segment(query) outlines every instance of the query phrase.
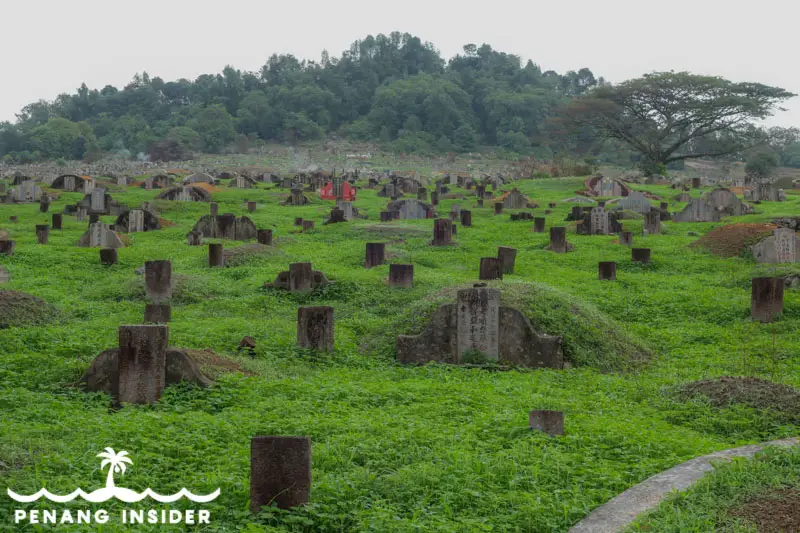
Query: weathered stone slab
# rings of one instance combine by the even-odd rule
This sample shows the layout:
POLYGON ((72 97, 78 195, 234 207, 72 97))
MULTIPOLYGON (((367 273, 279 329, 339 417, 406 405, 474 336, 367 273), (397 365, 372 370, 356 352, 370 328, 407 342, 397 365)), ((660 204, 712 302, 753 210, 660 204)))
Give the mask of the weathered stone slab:
POLYGON ((499 352, 499 310, 500 294, 499 290, 484 288, 473 288, 459 291, 457 298, 457 318, 458 330, 457 343, 459 360, 468 350, 478 350, 491 359, 497 360, 499 352))

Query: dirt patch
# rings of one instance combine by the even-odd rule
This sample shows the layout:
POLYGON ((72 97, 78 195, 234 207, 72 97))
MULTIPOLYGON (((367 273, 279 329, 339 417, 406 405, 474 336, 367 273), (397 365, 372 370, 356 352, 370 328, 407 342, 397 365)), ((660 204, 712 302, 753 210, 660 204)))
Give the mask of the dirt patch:
POLYGON ((247 376, 253 376, 255 374, 242 368, 236 361, 226 358, 210 350, 199 350, 187 349, 185 350, 189 357, 199 364, 204 373, 214 380, 220 375, 228 373, 237 372, 247 376))
POLYGON ((209 193, 216 192, 222 190, 216 187, 215 187, 208 183, 202 182, 195 182, 197 183, 192 183, 191 186, 205 190, 209 192, 209 193))
POLYGON ((758 409, 769 409, 780 413, 795 422, 800 422, 800 391, 789 386, 751 377, 740 377, 724 376, 719 378, 693 382, 683 386, 679 392, 679 396, 683 398, 702 396, 707 397, 714 407, 725 407, 735 403, 758 409))
POLYGON ((242 264, 252 257, 262 257, 272 255, 278 253, 277 249, 273 246, 269 246, 257 243, 243 245, 228 249, 224 249, 223 254, 225 261, 225 266, 237 266, 242 264))
POLYGON ((776 491, 750 499, 745 504, 729 510, 728 514, 733 517, 742 519, 754 525, 759 533, 800 533, 800 488, 790 488, 776 491))
POLYGON ((58 313, 55 308, 43 300, 29 294, 15 291, 5 290, 7 291, 0 291, 0 329, 15 327, 44 324, 55 319, 58 313))
POLYGON ((704 248, 716 255, 723 257, 733 257, 738 256, 750 246, 771 235, 776 226, 772 224, 735 224, 718 227, 690 245, 704 248))
POLYGON ((358 228, 358 231, 365 233, 371 236, 378 236, 393 241, 402 241, 406 238, 423 237, 429 237, 430 231, 421 228, 405 226, 379 225, 368 225, 358 228))

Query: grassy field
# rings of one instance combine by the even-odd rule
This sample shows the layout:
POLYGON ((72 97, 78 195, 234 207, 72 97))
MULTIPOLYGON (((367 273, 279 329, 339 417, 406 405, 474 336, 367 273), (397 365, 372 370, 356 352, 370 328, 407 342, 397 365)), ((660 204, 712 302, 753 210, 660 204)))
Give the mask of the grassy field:
MULTIPOLYGON (((642 220, 623 221, 636 235, 633 245, 652 248, 652 264, 631 263, 630 250, 615 243, 617 237, 567 235, 576 250, 563 256, 545 250, 549 236, 531 232, 532 224, 494 215, 490 206, 473 209, 473 228, 459 228, 454 247, 430 247, 432 221, 395 221, 390 232, 376 221, 386 200, 362 189, 355 205, 368 220, 321 226, 333 203, 314 198, 308 207, 279 207, 280 191, 260 184, 257 190, 220 189, 212 194, 222 213, 246 214, 244 199, 259 200, 258 210, 250 216, 259 228, 274 228, 275 250, 226 269, 208 269, 206 247, 187 247, 185 235, 209 204, 155 201, 154 206, 175 226, 131 235, 132 245, 120 250, 117 266, 100 266, 97 250, 74 246, 87 225, 65 215, 63 231, 51 231, 49 245, 36 245, 34 226, 51 220, 34 205, 0 206, 1 220, 17 243, 16 255, 0 259, 13 278, 4 288, 35 294, 59 309, 52 323, 0 330, 0 484, 17 492, 90 490, 102 485, 106 476, 95 456, 106 447, 129 450, 135 464, 116 482, 132 489, 172 493, 183 487, 202 494, 221 487, 221 496, 211 504, 212 523, 196 531, 563 532, 597 506, 649 476, 695 456, 738 445, 797 435, 799 427, 777 413, 738 406, 715 408, 705 401, 676 398, 675 388, 689 381, 725 375, 751 375, 800 387, 800 292, 786 291, 784 317, 769 325, 749 320, 750 277, 800 268, 760 266, 745 258, 722 259, 687 245, 720 224, 664 224, 665 235, 641 236, 642 220), (419 331, 422 313, 449 289, 476 281, 480 257, 495 256, 499 245, 518 248, 516 272, 497 285, 508 294, 532 289, 546 296, 527 300, 529 316, 563 335, 576 359, 571 369, 499 372, 442 366, 404 367, 393 362, 395 336, 419 331), (116 345, 118 325, 141 322, 145 302, 142 277, 133 271, 152 259, 171 259, 177 283, 170 327, 171 346, 214 350, 239 364, 248 373, 223 373, 212 388, 170 387, 158 405, 111 411, 108 396, 82 393, 74 384, 98 352, 116 345), (258 434, 309 435, 313 443, 313 503, 300 509, 249 514, 249 440, 258 434), (294 348, 298 305, 332 305, 336 312, 336 353, 327 357, 294 348), (262 288, 290 263, 308 260, 337 284, 311 295, 296 296, 262 288), (365 242, 386 242, 391 261, 415 264, 415 288, 407 290, 387 288, 388 266, 363 269, 365 242), (527 430, 527 415, 531 409, 558 409, 566 412, 566 435, 554 438, 527 430), (612 344, 603 341, 612 334, 649 349, 646 363, 619 368, 612 344), (586 322, 552 308, 554 301, 579 301, 593 320, 586 322), (618 261, 617 282, 597 281, 597 261, 618 261), (235 348, 245 334, 258 344, 255 359, 236 355, 235 348), (295 216, 316 220, 317 230, 302 234, 293 225, 295 216), (17 224, 5 224, 11 214, 20 216, 17 224)), ((582 178, 518 182, 519 189, 542 206, 559 201, 546 226, 562 225, 571 205, 560 202, 582 187, 582 178)), ((800 212, 800 196, 791 195, 788 202, 758 205, 757 214, 733 220, 760 221, 800 212)), ((111 195, 131 207, 153 199, 158 191, 110 186, 111 195)), ((0 531, 35 531, 13 524, 14 501, 0 494, 0 531)), ((60 531, 130 531, 129 527, 111 521, 104 526, 59 526, 60 531)), ((54 213, 83 197, 66 192, 50 206, 54 213)), ((641 189, 672 199, 676 192, 666 187, 642 185, 641 189)), ((453 204, 472 205, 469 199, 443 201, 438 210, 445 215, 453 204)), ((137 531, 182 531, 184 526, 149 526, 137 531)), ((684 206, 670 200, 672 212, 684 206)))

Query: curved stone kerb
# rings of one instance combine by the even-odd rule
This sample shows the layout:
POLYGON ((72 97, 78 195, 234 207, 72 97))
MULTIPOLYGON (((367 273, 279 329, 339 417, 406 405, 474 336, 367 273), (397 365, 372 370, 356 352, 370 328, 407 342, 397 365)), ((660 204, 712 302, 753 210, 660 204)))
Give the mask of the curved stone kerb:
POLYGON ((617 533, 632 523, 640 514, 654 509, 673 491, 683 491, 689 488, 713 468, 712 461, 727 460, 739 457, 750 458, 768 446, 792 447, 800 444, 800 438, 791 438, 719 451, 692 459, 651 477, 627 490, 599 507, 570 529, 568 533, 617 533))

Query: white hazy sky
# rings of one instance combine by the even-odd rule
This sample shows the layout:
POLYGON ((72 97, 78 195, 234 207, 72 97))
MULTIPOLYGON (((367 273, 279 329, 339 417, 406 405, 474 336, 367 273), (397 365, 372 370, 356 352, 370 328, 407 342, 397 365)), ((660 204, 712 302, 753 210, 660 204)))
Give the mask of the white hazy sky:
MULTIPOLYGON (((261 0, 139 0, 125 3, 118 0, 0 0, 0 120, 11 120, 25 104, 41 99, 53 100, 59 93, 74 91, 84 81, 91 89, 110 84, 121 88, 139 71, 168 80, 220 72, 227 63, 243 70, 258 70, 272 53, 290 53, 300 58, 319 60, 323 48, 337 56, 355 39, 396 30, 410 33, 435 44, 446 59, 457 54, 465 43, 487 43, 497 50, 531 59, 543 69, 561 72, 587 67, 614 83, 655 70, 684 70, 779 86, 800 95, 800 71, 793 57, 798 50, 797 23, 800 8, 795 0, 673 0, 659 3, 637 0, 510 1, 506 0, 449 2, 420 1, 384 2, 360 0, 272 2, 261 0)), ((800 98, 794 98, 769 124, 800 127, 800 98)))

